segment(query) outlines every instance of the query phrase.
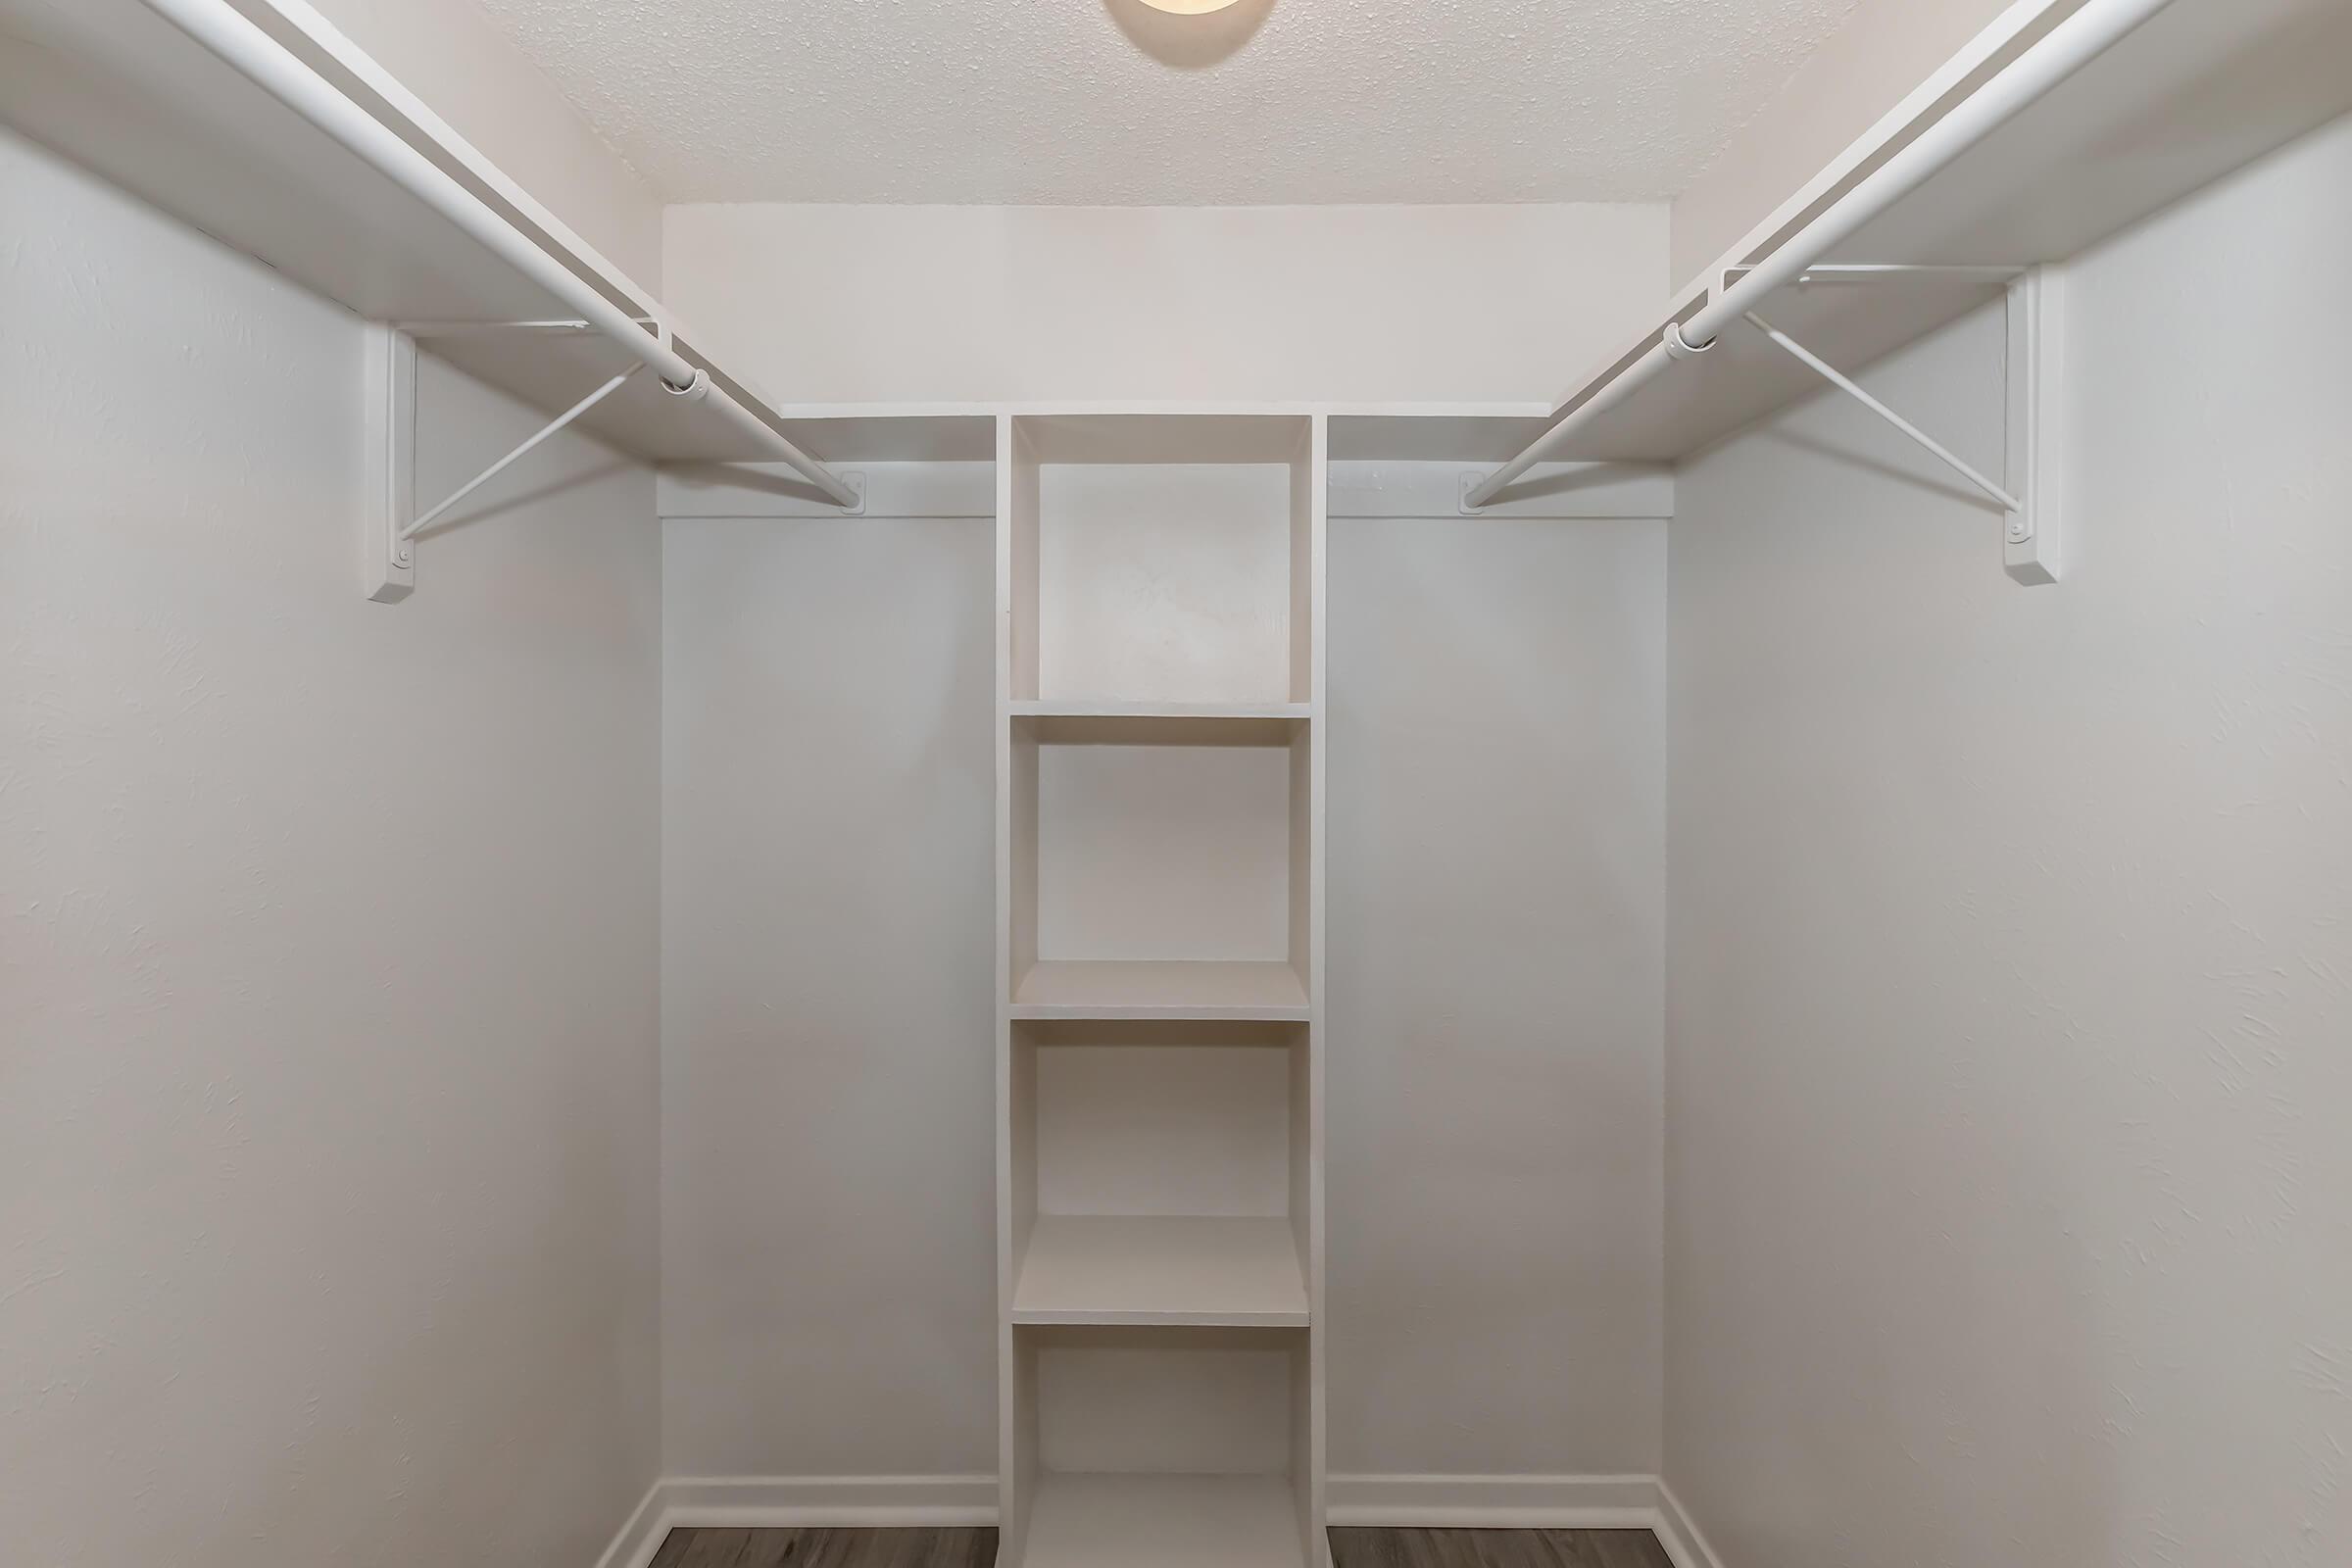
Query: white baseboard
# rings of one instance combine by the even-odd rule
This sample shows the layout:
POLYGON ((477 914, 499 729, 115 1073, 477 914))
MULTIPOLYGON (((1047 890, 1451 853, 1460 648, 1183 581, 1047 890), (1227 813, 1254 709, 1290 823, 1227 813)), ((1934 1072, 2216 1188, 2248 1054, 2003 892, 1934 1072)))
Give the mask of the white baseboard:
POLYGON ((1000 1485, 995 1474, 935 1476, 668 1478, 662 1485, 664 1505, 673 1525, 755 1527, 816 1526, 880 1528, 913 1526, 975 1526, 996 1524, 1000 1485))
MULTIPOLYGON (((1650 1528, 1677 1568, 1724 1568, 1668 1486, 1650 1475, 1334 1475, 1328 1477, 1327 1517, 1333 1527, 1650 1528)), ((655 1483, 599 1560, 598 1568, 648 1568, 670 1529, 684 1527, 813 1527, 994 1526, 998 1521, 998 1481, 994 1475, 872 1477, 671 1477, 655 1483)))
POLYGON ((597 1568, 648 1568, 670 1529, 694 1527, 773 1528, 804 1527, 877 1528, 931 1526, 994 1526, 998 1515, 998 1478, 993 1475, 960 1476, 794 1477, 672 1477, 657 1482, 600 1559, 597 1568))
POLYGON ((1334 1526, 1504 1528, 1650 1528, 1657 1517, 1657 1479, 1647 1475, 1332 1475, 1327 1479, 1327 1521, 1334 1526))
POLYGON ((597 1568, 647 1568, 667 1531, 662 1500, 663 1482, 656 1480, 598 1560, 597 1568))
POLYGON ((1661 1478, 1656 1483, 1658 1520, 1653 1527, 1661 1544, 1677 1568, 1724 1568, 1722 1563, 1667 1483, 1661 1478))

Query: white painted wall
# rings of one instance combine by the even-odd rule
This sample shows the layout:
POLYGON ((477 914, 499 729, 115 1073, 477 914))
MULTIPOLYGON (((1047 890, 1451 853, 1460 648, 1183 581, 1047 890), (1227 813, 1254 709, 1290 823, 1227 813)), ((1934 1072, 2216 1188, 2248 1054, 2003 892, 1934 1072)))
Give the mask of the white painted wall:
POLYGON ((664 298, 680 320, 727 347, 749 376, 788 403, 1125 400, 1549 403, 1666 298, 1667 211, 1663 204, 1268 208, 996 208, 726 204, 674 206, 664 213, 664 298))
MULTIPOLYGON (((442 1561, 581 1568, 656 1473, 655 1202, 658 555, 648 475, 568 438, 534 461, 530 504, 422 540, 417 597, 394 608, 359 596, 360 331, 353 319, 1 132, 0 210, 15 215, 0 281, 0 1555, 24 1564, 282 1568, 442 1561)), ((448 487, 533 425, 533 416, 429 366, 422 394, 422 491, 448 487)))
MULTIPOLYGON (((1335 522, 1332 542, 1331 1433, 1334 1465, 1350 1472, 1544 1475, 1655 1469, 1658 1391, 1664 524, 1443 519, 1335 522)), ((665 523, 664 1193, 666 1468, 694 1475, 987 1474, 995 1471, 990 1009, 992 567, 985 520, 734 518, 665 523)))
POLYGON ((663 1291, 665 1468, 676 1475, 993 1475, 996 1468, 993 970, 994 538, 987 518, 798 520, 753 517, 665 523, 663 768, 663 1291))
POLYGON ((1331 1469, 1337 1474, 1570 1475, 1655 1471, 1658 1451, 1666 525, 1662 521, 1446 519, 1334 519, 1330 530, 1328 1293, 1331 1469))
POLYGON ((1739 130, 1705 171, 1677 196, 1672 209, 1671 274, 1677 291, 1745 237, 1829 163, 2009 8, 2046 3, 2037 0, 1860 0, 1840 27, 1811 54, 1765 108, 1739 130))
POLYGON ((662 195, 587 124, 559 87, 539 71, 471 0, 309 0, 309 5, 366 51, 462 135, 648 294, 661 293, 662 195))
MULTIPOLYGON (((2341 122, 2093 253, 2077 270, 2060 447, 2072 468, 2066 584, 2029 592, 2002 579, 1995 520, 1853 406, 1813 404, 1688 467, 1674 536, 1667 1476, 1731 1568, 1878 1568, 1878 1564, 2340 1564, 2352 1550, 2352 1254, 2344 1199, 2352 1184, 2352 327, 2322 311, 2352 234, 2352 122, 2341 122)), ((1977 318, 1865 377, 1966 454, 1999 452, 1998 320, 1977 318)))

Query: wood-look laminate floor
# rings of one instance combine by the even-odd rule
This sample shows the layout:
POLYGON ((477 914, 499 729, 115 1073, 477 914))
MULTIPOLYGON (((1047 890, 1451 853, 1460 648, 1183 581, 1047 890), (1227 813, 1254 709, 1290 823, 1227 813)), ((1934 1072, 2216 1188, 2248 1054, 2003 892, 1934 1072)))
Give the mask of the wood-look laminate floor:
POLYGON ((1652 1532, 1640 1529, 1581 1530, 1488 1530, 1398 1528, 1333 1528, 1329 1532, 1335 1568, 1674 1568, 1652 1532))
MULTIPOLYGON (((823 1529, 680 1528, 667 1535, 651 1568, 993 1568, 998 1533, 992 1528, 823 1529)), ((1499 1530, 1336 1528, 1329 1531, 1335 1568, 1673 1568, 1656 1539, 1646 1530, 1499 1530)))
POLYGON ((671 1530, 653 1560, 652 1568, 993 1568, 997 1552, 997 1531, 991 1527, 924 1527, 890 1529, 787 1528, 780 1529, 684 1528, 671 1530))

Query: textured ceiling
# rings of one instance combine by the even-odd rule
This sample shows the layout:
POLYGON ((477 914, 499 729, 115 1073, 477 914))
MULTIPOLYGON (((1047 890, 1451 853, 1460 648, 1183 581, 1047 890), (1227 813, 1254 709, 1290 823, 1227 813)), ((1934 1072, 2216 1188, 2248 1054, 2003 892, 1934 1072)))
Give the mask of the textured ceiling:
POLYGON ((1246 0, 1214 18, 1166 18, 1133 0, 479 0, 665 199, 1070 205, 1479 202, 1661 198, 1682 190, 1852 9, 1857 0, 1246 0))

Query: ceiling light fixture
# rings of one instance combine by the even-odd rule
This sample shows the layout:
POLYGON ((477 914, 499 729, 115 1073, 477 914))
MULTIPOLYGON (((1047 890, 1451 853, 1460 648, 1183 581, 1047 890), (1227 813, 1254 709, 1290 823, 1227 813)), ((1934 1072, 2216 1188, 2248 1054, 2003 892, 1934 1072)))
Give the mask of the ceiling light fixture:
POLYGON ((1235 4, 1238 0, 1144 0, 1145 4, 1163 13, 1182 15, 1201 15, 1225 9, 1235 4))

